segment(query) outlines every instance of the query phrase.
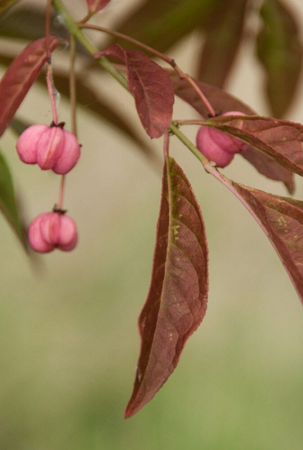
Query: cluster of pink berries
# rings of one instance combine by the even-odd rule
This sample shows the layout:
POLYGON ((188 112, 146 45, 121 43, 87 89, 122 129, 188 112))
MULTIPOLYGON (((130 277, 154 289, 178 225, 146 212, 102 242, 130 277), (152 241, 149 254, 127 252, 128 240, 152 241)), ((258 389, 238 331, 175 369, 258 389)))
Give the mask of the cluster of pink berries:
MULTIPOLYGON (((31 164, 37 164, 43 170, 47 170, 52 169, 55 173, 64 175, 70 171, 76 164, 80 156, 80 146, 74 134, 63 129, 63 124, 53 124, 50 126, 40 124, 31 126, 22 133, 19 138, 16 146, 19 157, 24 163, 31 164)), ((63 251, 70 251, 74 249, 77 243, 77 230, 74 221, 69 217, 64 215, 64 211, 55 209, 53 212, 41 214, 32 221, 29 227, 28 235, 30 246, 36 251, 42 253, 47 253, 57 248, 63 251)))
MULTIPOLYGON (((201 126, 197 134, 196 141, 197 147, 206 158, 216 163, 217 166, 223 168, 230 164, 233 159, 235 154, 243 152, 247 148, 247 144, 234 137, 223 132, 217 129, 205 126, 201 126)), ((223 114, 223 116, 244 115, 242 112, 233 111, 223 114)))

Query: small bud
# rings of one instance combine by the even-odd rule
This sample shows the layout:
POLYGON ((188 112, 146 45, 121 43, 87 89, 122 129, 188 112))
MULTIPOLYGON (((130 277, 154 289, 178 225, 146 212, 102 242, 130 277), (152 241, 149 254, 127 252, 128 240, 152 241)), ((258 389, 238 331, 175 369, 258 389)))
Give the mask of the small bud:
POLYGON ((33 125, 26 129, 20 136, 17 142, 17 151, 21 160, 28 164, 38 164, 42 170, 47 170, 51 169, 58 174, 66 174, 75 166, 80 156, 80 146, 74 134, 57 126, 50 127, 45 125, 33 125))
POLYGON ((74 221, 68 216, 55 212, 50 213, 43 213, 36 217, 30 224, 28 232, 28 237, 31 248, 37 252, 42 253, 47 253, 52 251, 57 248, 63 251, 70 251, 75 248, 78 239, 76 226, 74 221))
MULTIPOLYGON (((201 126, 197 134, 196 143, 197 147, 206 158, 216 163, 217 166, 223 168, 227 166, 233 159, 235 154, 241 152, 246 149, 247 145, 238 139, 217 129, 205 126, 201 126)), ((223 116, 234 115, 245 115, 240 112, 233 111, 223 114, 223 116)))

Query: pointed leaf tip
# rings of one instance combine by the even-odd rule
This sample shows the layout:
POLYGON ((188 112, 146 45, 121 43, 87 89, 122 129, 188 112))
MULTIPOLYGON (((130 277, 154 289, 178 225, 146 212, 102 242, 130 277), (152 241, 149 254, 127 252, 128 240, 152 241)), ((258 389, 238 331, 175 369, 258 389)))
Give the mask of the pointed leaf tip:
POLYGON ((193 192, 190 184, 182 170, 173 159, 169 158, 166 162, 164 169, 160 213, 158 222, 151 283, 147 299, 139 318, 139 330, 141 338, 141 348, 134 385, 133 392, 126 409, 125 418, 129 418, 135 414, 147 403, 152 399, 174 370, 178 362, 186 341, 203 320, 206 311, 208 290, 208 251, 204 223, 199 206, 193 192))
POLYGON ((99 57, 105 55, 111 55, 120 59, 126 64, 128 76, 128 85, 130 92, 134 95, 137 110, 140 120, 145 130, 150 137, 157 138, 161 137, 168 128, 171 122, 172 118, 174 99, 174 90, 170 78, 164 69, 142 52, 135 50, 124 50, 121 46, 114 44, 104 51, 94 56, 99 57))
POLYGON ((235 189, 247 208, 257 221, 263 230, 276 251, 292 282, 303 305, 303 245, 302 241, 303 231, 303 202, 289 198, 277 196, 233 182, 232 184, 235 189))
POLYGON ((88 6, 88 10, 92 13, 96 13, 101 11, 103 9, 109 4, 111 0, 86 0, 87 6, 88 6))

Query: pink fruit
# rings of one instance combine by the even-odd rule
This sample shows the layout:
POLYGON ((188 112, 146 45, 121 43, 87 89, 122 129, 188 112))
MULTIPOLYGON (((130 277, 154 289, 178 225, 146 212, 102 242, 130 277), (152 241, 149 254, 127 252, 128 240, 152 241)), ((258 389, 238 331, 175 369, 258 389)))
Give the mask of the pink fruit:
POLYGON ((80 146, 74 134, 57 126, 48 126, 39 124, 31 126, 24 131, 20 136, 17 142, 17 151, 21 160, 28 164, 38 164, 42 170, 52 169, 56 174, 66 174, 75 166, 80 156, 80 146))
POLYGON ((63 251, 70 251, 75 248, 78 239, 76 226, 74 221, 69 216, 56 212, 44 213, 36 217, 30 224, 28 232, 28 237, 31 248, 37 252, 42 253, 47 253, 52 251, 57 248, 63 251))
MULTIPOLYGON (((227 166, 233 159, 235 154, 244 151, 247 145, 238 139, 217 129, 205 126, 201 126, 197 134, 196 143, 197 147, 206 158, 216 163, 217 166, 222 168, 227 166)), ((242 112, 232 111, 224 114, 222 116, 235 115, 244 115, 242 112)))

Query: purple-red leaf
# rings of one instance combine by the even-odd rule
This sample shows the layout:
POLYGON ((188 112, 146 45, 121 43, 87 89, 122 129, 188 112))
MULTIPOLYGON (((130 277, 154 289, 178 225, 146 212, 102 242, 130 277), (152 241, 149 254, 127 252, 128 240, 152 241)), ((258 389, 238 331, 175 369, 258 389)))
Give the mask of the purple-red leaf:
MULTIPOLYGON (((246 114, 256 114, 256 112, 240 100, 221 89, 198 80, 194 79, 195 82, 204 94, 215 110, 217 112, 224 113, 230 111, 240 111, 246 114)), ((195 109, 204 117, 208 117, 209 112, 205 105, 202 101, 200 97, 186 79, 181 79, 174 69, 166 69, 173 83, 176 95, 189 104, 195 109)))
POLYGON ((120 59, 126 64, 128 76, 128 87, 135 99, 136 106, 142 125, 149 136, 155 138, 162 136, 169 127, 172 117, 174 98, 174 90, 170 78, 164 69, 153 61, 145 54, 136 50, 124 50, 119 45, 115 44, 106 50, 94 56, 99 57, 105 55, 112 55, 120 59))
MULTIPOLYGON (((246 159, 262 174, 271 179, 283 182, 286 186, 290 193, 293 193, 294 187, 293 174, 286 169, 282 167, 272 158, 265 154, 254 149, 250 145, 247 150, 241 154, 246 159)), ((256 114, 252 109, 236 98, 221 89, 203 82, 195 80, 197 84, 217 112, 241 111, 246 114, 256 114)), ((199 112, 202 116, 207 117, 208 111, 198 95, 189 84, 186 80, 181 80, 174 70, 169 69, 169 73, 174 85, 176 95, 188 103, 199 112)))
POLYGON ((285 268, 303 304, 303 202, 288 198, 275 196, 262 191, 258 190, 232 182, 232 186, 239 198, 256 220, 261 227, 275 249, 285 268))
POLYGON ((248 146, 246 150, 241 153, 242 158, 243 157, 256 168, 258 172, 272 180, 279 181, 283 182, 289 193, 293 194, 295 190, 295 184, 294 177, 293 173, 286 169, 278 163, 271 157, 250 146, 248 146))
POLYGON ((198 75, 199 79, 216 86, 223 87, 238 52, 242 39, 247 9, 248 0, 230 0, 219 2, 208 23, 206 40, 203 47, 198 75))
MULTIPOLYGON (((0 115, 0 135, 1 137, 15 114, 30 88, 41 72, 47 59, 46 45, 45 38, 42 38, 30 44, 16 57, 3 76, 0 83, 0 98, 1 102, 0 115)), ((60 42, 59 38, 51 37, 50 42, 50 50, 52 51, 57 47, 60 42)))
POLYGON ((296 123, 281 120, 268 117, 252 116, 242 116, 237 118, 230 116, 221 117, 209 119, 206 123, 227 133, 237 137, 275 159, 280 165, 293 172, 303 176, 303 125, 296 123))
POLYGON ((89 10, 91 13, 95 13, 100 11, 106 7, 110 2, 112 0, 86 0, 87 5, 89 10))
POLYGON ((200 209, 189 182, 182 170, 173 159, 169 158, 164 167, 161 205, 158 225, 151 284, 147 299, 139 318, 139 329, 141 337, 141 349, 133 392, 124 417, 129 418, 150 401, 175 369, 186 341, 197 328, 205 315, 207 305, 208 283, 208 252, 204 224, 200 209))
POLYGON ((302 66, 302 43, 300 37, 299 28, 295 14, 289 8, 287 4, 279 0, 265 0, 262 5, 260 12, 262 23, 262 28, 258 36, 257 43, 258 56, 266 72, 266 92, 274 117, 282 117, 286 113, 294 98, 297 88, 302 66))

